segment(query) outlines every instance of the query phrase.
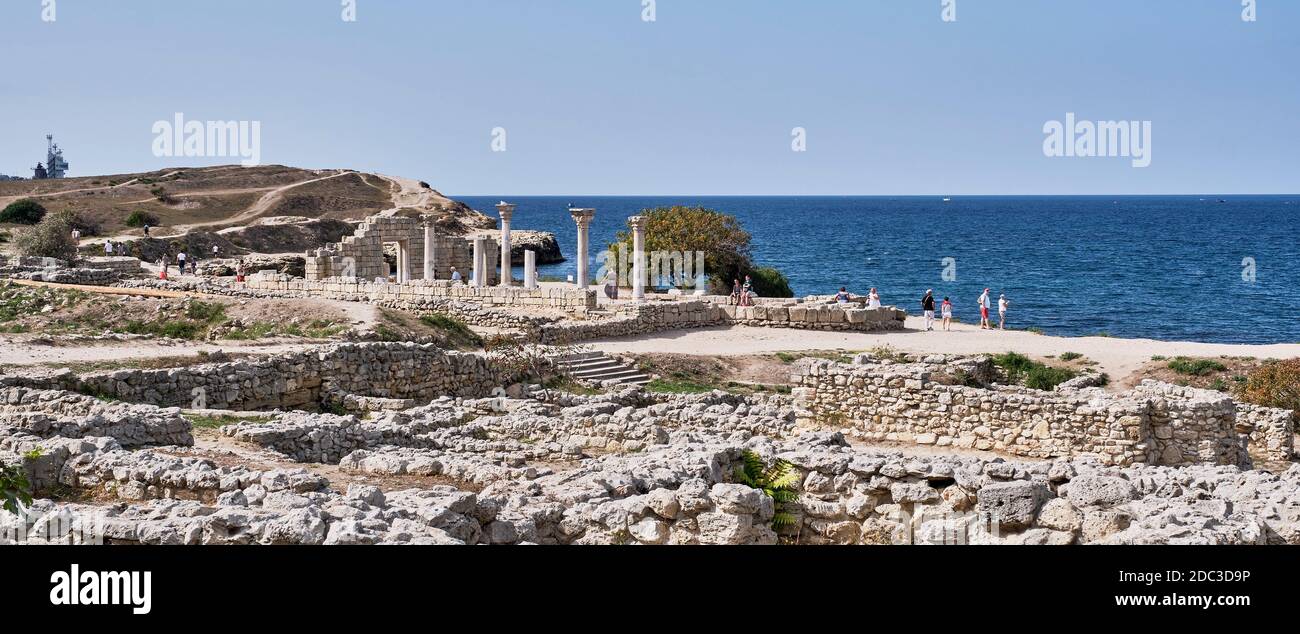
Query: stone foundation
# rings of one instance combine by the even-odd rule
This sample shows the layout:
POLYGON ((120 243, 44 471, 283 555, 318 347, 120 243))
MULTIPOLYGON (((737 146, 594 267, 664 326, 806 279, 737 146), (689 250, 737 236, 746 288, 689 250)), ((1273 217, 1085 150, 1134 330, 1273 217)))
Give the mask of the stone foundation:
POLYGON ((931 375, 943 368, 930 364, 838 364, 827 361, 805 361, 801 371, 793 376, 801 424, 839 429, 868 439, 998 451, 1036 459, 1096 456, 1104 465, 1173 465, 1196 464, 1242 465, 1248 463, 1247 450, 1252 434, 1269 444, 1268 452, 1279 457, 1292 449, 1282 438, 1294 432, 1288 412, 1257 407, 1240 417, 1240 406, 1225 394, 1147 381, 1131 391, 1110 395, 1099 389, 1040 391, 1011 387, 992 389, 943 384, 931 380, 931 375))

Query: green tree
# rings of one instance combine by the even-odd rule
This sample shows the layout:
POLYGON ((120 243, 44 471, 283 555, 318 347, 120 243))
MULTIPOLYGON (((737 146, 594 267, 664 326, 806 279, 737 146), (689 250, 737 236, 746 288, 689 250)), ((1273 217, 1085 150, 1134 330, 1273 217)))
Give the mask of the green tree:
MULTIPOLYGON (((647 252, 703 252, 705 256, 705 270, 709 276, 710 291, 726 295, 730 292, 732 280, 751 275, 756 293, 766 297, 789 297, 793 295, 784 276, 774 269, 758 267, 753 260, 751 250, 752 237, 734 216, 703 207, 671 206, 643 210, 640 215, 646 217, 645 246, 647 252)), ((621 245, 629 255, 633 252, 632 233, 630 228, 618 233, 609 248, 617 253, 621 245)))
MULTIPOLYGON (((14 465, 8 465, 0 460, 0 505, 4 510, 19 515, 21 507, 31 505, 33 500, 32 495, 32 487, 27 477, 25 469, 22 464, 14 465)), ((39 452, 31 452, 28 457, 39 457, 39 452)))
POLYGON ((84 224, 75 212, 65 210, 48 215, 33 228, 18 236, 15 241, 15 247, 20 255, 30 257, 46 257, 70 260, 77 258, 77 245, 71 235, 73 229, 84 224))
POLYGON ((33 225, 41 221, 46 214, 45 208, 32 199, 22 199, 7 206, 0 213, 0 223, 9 223, 33 225))

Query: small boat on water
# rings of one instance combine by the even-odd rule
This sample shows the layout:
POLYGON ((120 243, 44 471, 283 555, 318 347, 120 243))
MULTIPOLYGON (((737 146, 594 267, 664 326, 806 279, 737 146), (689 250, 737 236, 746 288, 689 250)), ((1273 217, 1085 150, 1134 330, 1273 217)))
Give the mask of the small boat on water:
POLYGON ((949 197, 945 197, 944 199, 943 197, 943 202, 947 203, 952 201, 953 200, 949 197))

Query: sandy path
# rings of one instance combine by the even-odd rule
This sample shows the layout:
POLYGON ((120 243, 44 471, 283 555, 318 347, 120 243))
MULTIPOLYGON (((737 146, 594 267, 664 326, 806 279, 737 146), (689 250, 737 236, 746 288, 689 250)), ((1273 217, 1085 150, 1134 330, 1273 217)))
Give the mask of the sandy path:
POLYGON ((288 344, 283 343, 240 345, 240 342, 227 341, 212 343, 187 343, 168 345, 146 341, 93 343, 81 342, 74 346, 61 346, 37 344, 28 341, 0 338, 0 365, 11 365, 15 366, 83 362, 123 361, 132 359, 192 356, 204 352, 211 353, 219 351, 266 355, 302 350, 319 344, 298 343, 288 344))
POLYGON ((1038 357, 1053 356, 1066 352, 1078 352, 1099 363, 1098 368, 1116 379, 1123 379, 1155 355, 1209 357, 1224 355, 1263 358, 1287 358, 1300 356, 1300 344, 1244 345, 1090 337, 1060 337, 1034 334, 1026 331, 981 331, 976 325, 954 324, 951 332, 923 332, 923 318, 907 319, 908 330, 900 332, 854 333, 737 326, 732 327, 671 331, 650 335, 585 342, 592 349, 614 353, 669 353, 710 356, 731 356, 775 353, 779 351, 834 350, 864 351, 883 346, 910 353, 976 354, 1014 351, 1038 357))

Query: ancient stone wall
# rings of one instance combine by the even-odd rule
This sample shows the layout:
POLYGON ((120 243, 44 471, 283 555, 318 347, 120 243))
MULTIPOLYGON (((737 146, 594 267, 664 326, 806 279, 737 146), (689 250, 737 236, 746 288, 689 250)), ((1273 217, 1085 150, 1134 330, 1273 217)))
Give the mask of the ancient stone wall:
POLYGON ((543 343, 560 345, 593 339, 639 335, 675 329, 710 327, 730 325, 852 331, 902 330, 906 312, 890 307, 873 309, 845 308, 832 305, 765 305, 744 307, 721 304, 705 299, 690 299, 678 301, 661 301, 623 305, 618 315, 612 318, 586 321, 569 321, 543 326, 540 330, 543 343))
MULTIPOLYGON (((340 243, 307 252, 303 271, 308 280, 317 280, 345 276, 371 281, 384 276, 386 272, 396 275, 399 269, 389 270, 385 265, 384 248, 386 244, 398 244, 399 268, 404 257, 411 280, 424 279, 425 236, 423 223, 419 219, 383 214, 368 218, 360 224, 353 235, 345 237, 340 243)), ((473 269, 473 239, 467 237, 435 234, 434 266, 435 278, 449 279, 454 266, 468 280, 473 269)), ((485 284, 494 284, 498 278, 494 264, 499 262, 499 245, 489 240, 484 243, 488 265, 485 277, 485 284)))
POLYGON ((418 280, 403 284, 377 284, 363 279, 337 278, 310 280, 273 274, 260 273, 249 278, 246 288, 254 292, 319 297, 348 301, 373 302, 389 302, 395 305, 401 304, 413 309, 435 304, 439 300, 452 300, 462 302, 476 302, 486 306, 551 308, 568 312, 591 310, 596 307, 596 291, 563 288, 479 287, 442 280, 418 280))
POLYGON ((1131 391, 1111 395, 1097 389, 1045 392, 1013 387, 990 389, 936 383, 930 375, 937 367, 927 364, 839 364, 826 361, 807 361, 794 377, 801 424, 841 429, 869 439, 1000 451, 1031 458, 1096 456, 1106 465, 1245 464, 1248 435, 1237 429, 1237 406, 1226 394, 1148 382, 1131 391))
POLYGON ((1237 420, 1250 428, 1250 439, 1249 444, 1252 454, 1268 461, 1289 462, 1295 454, 1296 413, 1290 410, 1264 407, 1245 403, 1237 403, 1237 420))
POLYGON ((51 258, 14 257, 7 259, 0 255, 0 277, 68 284, 97 285, 109 285, 122 278, 140 275, 143 270, 139 259, 128 257, 92 257, 72 262, 51 258))
POLYGON ((435 346, 400 343, 352 343, 332 345, 322 350, 288 353, 263 359, 158 370, 122 370, 77 376, 67 375, 47 380, 0 376, 0 385, 66 389, 136 403, 185 408, 247 410, 316 408, 327 394, 335 393, 401 399, 429 399, 443 395, 484 397, 505 381, 483 356, 444 350, 435 346))

